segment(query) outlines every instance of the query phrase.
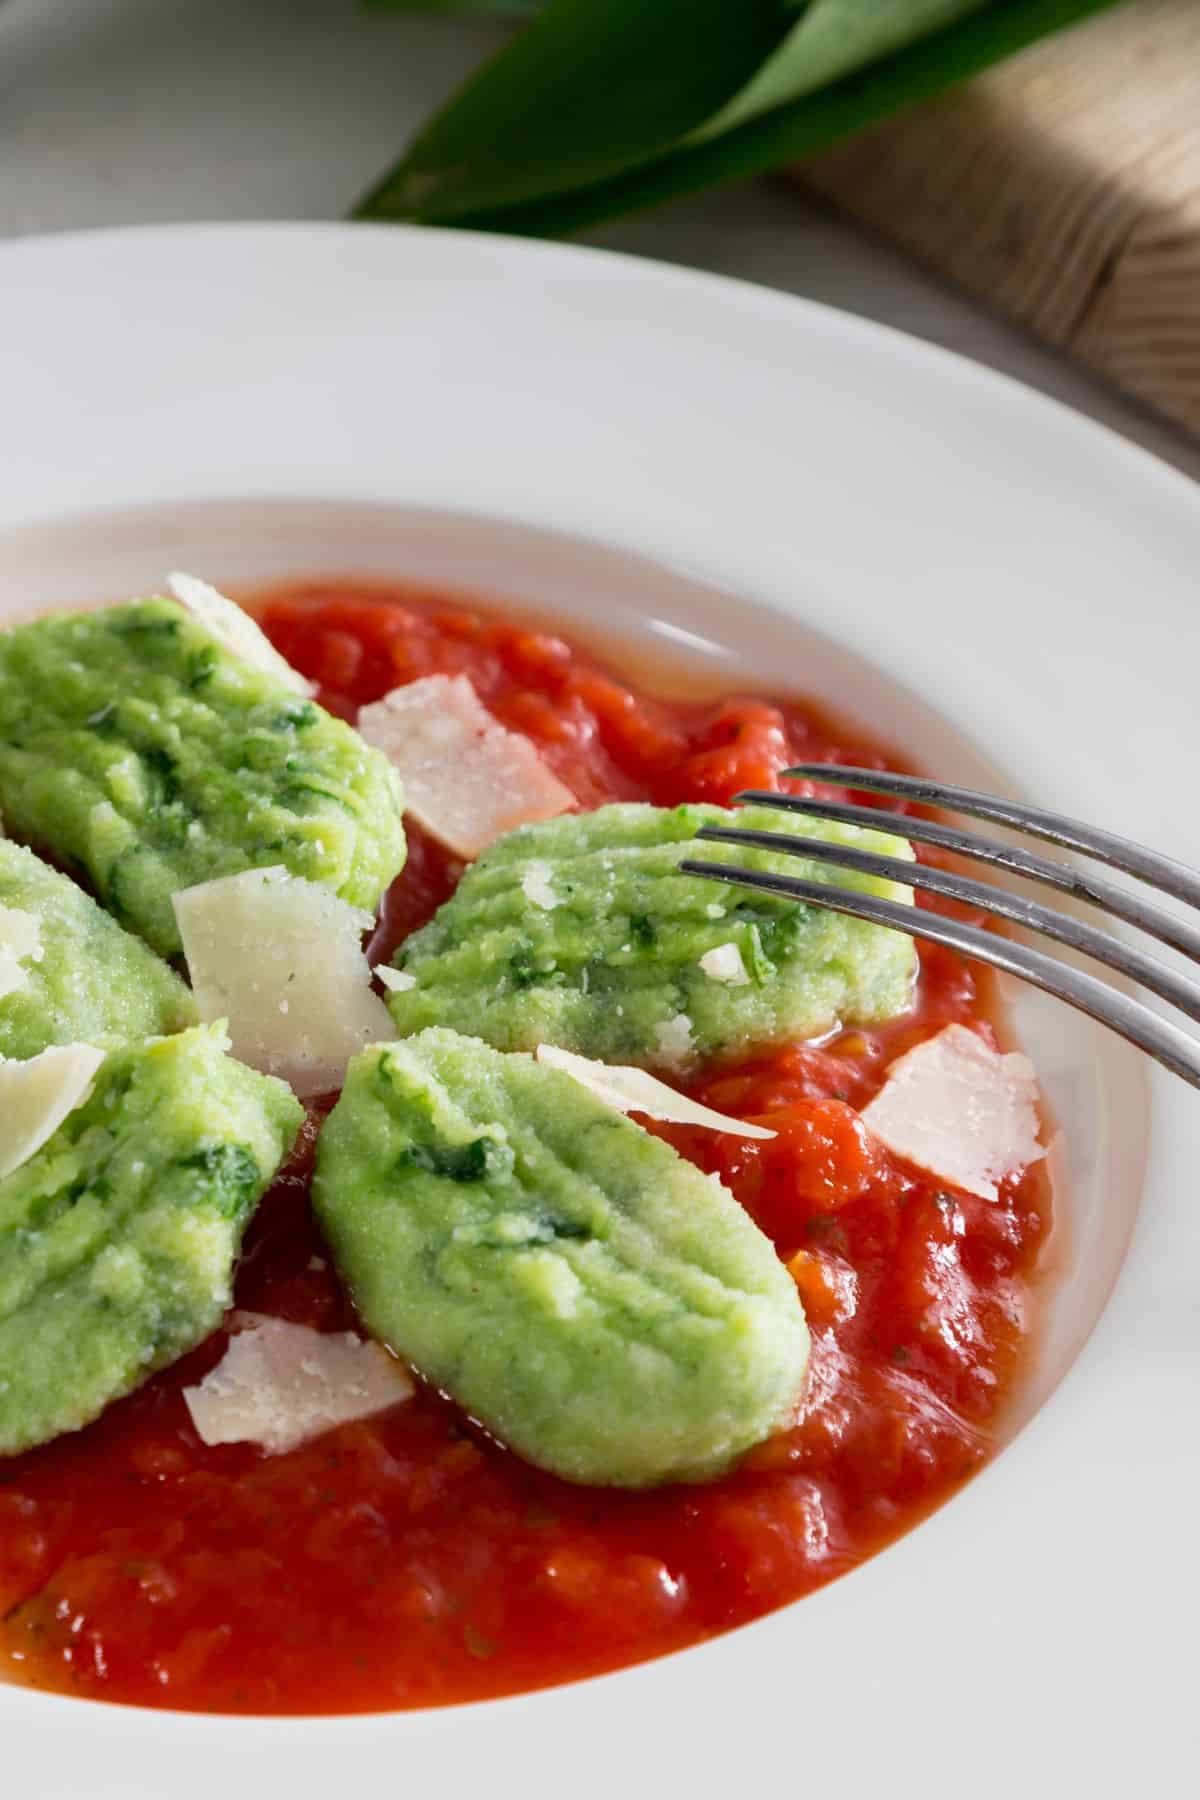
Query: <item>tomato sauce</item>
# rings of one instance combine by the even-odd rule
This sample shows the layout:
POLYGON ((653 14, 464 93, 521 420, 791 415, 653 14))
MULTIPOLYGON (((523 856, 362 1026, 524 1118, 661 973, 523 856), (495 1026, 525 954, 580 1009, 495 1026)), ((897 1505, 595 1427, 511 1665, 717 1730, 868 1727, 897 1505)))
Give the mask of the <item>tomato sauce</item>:
MULTIPOLYGON (((379 1710, 463 1701, 561 1682, 684 1647, 795 1599, 860 1563, 945 1500, 985 1461, 1027 1345, 1038 1255, 1051 1221, 1047 1178, 1037 1167, 990 1203, 949 1191, 886 1156, 857 1120, 892 1057, 952 1021, 992 1033, 987 977, 949 952, 925 946, 915 1010, 892 1024, 705 1070, 691 1090, 715 1108, 776 1127, 769 1143, 656 1125, 680 1151, 723 1179, 774 1242, 797 1282, 814 1335, 812 1365, 799 1419, 717 1484, 637 1493, 575 1488, 522 1464, 433 1391, 284 1456, 199 1442, 180 1394, 224 1354, 224 1332, 78 1433, 0 1466, 0 1667, 29 1684, 123 1702, 199 1710, 289 1713, 379 1710)), ((741 787, 782 787, 781 771, 797 759, 886 764, 881 750, 812 705, 749 698, 668 704, 636 689, 556 637, 482 617, 435 593, 322 583, 268 595, 260 616, 282 654, 321 684, 323 702, 344 717, 399 683, 433 672, 464 672, 502 722, 528 735, 585 808, 615 799, 728 801, 741 787)), ((332 1097, 312 1108, 301 1142, 252 1223, 237 1279, 236 1305, 329 1330, 354 1322, 309 1211, 308 1180, 315 1134, 332 1097)), ((381 958, 451 893, 460 869, 413 826, 408 866, 388 897, 371 954, 381 958)))

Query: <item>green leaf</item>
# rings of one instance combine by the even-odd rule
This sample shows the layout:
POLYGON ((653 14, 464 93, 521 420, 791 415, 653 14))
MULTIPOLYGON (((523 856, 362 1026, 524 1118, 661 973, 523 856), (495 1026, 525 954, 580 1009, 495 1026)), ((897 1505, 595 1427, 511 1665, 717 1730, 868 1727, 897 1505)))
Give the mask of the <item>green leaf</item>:
MULTIPOLYGON (((940 26, 989 3, 984 0, 890 0, 793 0, 793 9, 804 14, 738 95, 701 128, 704 135, 713 135, 763 111, 795 99, 828 83, 940 26)), ((375 8, 482 13, 532 14, 543 8, 546 0, 365 0, 375 8)))
POLYGON ((509 206, 612 178, 668 150, 724 107, 753 77, 795 24, 796 0, 552 0, 531 25, 466 82, 439 117, 420 133, 402 162, 364 202, 361 212, 374 217, 449 219, 509 206))
POLYGON ((796 100, 823 87, 969 13, 981 10, 988 0, 908 0, 901 4, 869 0, 813 0, 786 40, 736 98, 704 127, 704 136, 715 135, 773 108, 796 100))
MULTIPOLYGON (((1124 0, 989 0, 969 13, 818 90, 749 115, 716 136, 694 127, 663 152, 638 158, 615 177, 569 184, 547 170, 541 192, 519 204, 443 209, 437 200, 392 210, 387 183, 362 208, 367 216, 450 223, 548 238, 713 185, 740 180, 801 159, 861 129, 962 82, 1052 32, 1121 4, 1124 0)), ((931 11, 924 0, 879 0, 873 11, 897 16, 931 11)), ((526 116, 555 105, 552 81, 548 91, 524 90, 519 98, 526 116)), ((818 0, 794 29, 798 33, 836 0, 818 0)), ((748 83, 741 83, 723 105, 748 109, 748 83)), ((491 142, 492 157, 505 161, 511 146, 498 137, 491 142)), ((535 24, 522 42, 539 31, 535 24)))

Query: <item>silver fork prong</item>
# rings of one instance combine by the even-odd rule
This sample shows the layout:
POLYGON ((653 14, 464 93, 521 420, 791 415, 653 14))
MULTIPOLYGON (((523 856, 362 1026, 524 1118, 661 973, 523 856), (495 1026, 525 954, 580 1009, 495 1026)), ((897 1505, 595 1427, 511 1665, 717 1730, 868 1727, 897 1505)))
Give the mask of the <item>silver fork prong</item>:
POLYGON ((1083 853, 1146 881, 1187 904, 1200 907, 1200 871, 1130 840, 1051 811, 927 778, 842 765, 802 763, 783 771, 785 775, 816 779, 864 791, 898 797, 1003 824, 1059 846, 1083 853))
POLYGON ((830 801, 820 798, 749 790, 734 796, 737 801, 876 830, 889 829, 913 841, 937 847, 1008 871, 1095 906, 1200 963, 1200 928, 1159 908, 1147 900, 1088 869, 1075 868, 1021 847, 943 823, 889 812, 875 806, 830 801))
POLYGON ((1095 927, 1022 896, 959 874, 825 840, 744 828, 705 826, 696 833, 698 839, 759 848, 850 869, 863 874, 899 882, 984 910, 1053 939, 1127 976, 1200 1022, 1200 982, 1188 979, 1161 961, 1095 927))
POLYGON ((1122 1036, 1193 1086, 1200 1089, 1200 1042, 1137 1000, 1112 988, 1098 978, 1006 938, 929 911, 812 881, 690 859, 679 863, 681 872, 702 876, 836 911, 953 948, 966 956, 981 960, 1056 996, 1122 1036))

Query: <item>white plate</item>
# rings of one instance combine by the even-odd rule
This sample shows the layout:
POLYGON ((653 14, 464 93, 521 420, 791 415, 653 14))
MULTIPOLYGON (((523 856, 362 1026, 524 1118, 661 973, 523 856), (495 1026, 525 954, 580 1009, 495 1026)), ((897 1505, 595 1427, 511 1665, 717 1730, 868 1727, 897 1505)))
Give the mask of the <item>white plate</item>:
MULTIPOLYGON (((626 657, 669 650, 716 683, 753 678, 817 686, 953 774, 998 780, 1200 862, 1194 779, 1200 501, 1190 484, 1109 435, 1001 378, 873 326, 748 287, 588 252, 437 233, 290 226, 147 230, 21 242, 0 249, 0 616, 140 587, 180 562, 220 582, 311 568, 417 570, 517 594, 625 642, 626 657)), ((1152 1081, 1148 1135, 1141 1064, 1105 1035, 1046 1003, 1023 1009, 1063 1127, 1071 1225, 1057 1242, 1063 1277, 1025 1413, 1055 1390, 990 1469, 928 1523, 851 1577, 743 1631, 658 1663, 541 1695, 440 1712, 345 1720, 217 1720, 119 1709, 0 1687, 5 1787, 29 1800, 190 1800, 273 1787, 293 1800, 346 1786, 456 1795, 487 1788, 531 1795, 730 1791, 754 1781, 812 1792, 1008 1795, 1015 1789, 1180 1792, 1195 1731, 1193 1621, 1196 1557, 1200 1100, 1165 1077, 1152 1081)))

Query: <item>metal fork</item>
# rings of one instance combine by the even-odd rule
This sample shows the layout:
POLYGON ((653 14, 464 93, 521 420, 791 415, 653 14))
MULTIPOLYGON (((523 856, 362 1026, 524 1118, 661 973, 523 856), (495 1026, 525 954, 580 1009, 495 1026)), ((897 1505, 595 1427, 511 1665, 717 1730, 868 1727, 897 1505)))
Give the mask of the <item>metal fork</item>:
MULTIPOLYGON (((1195 1087, 1200 1088, 1200 1039, 1103 980, 993 932, 911 905, 812 881, 692 859, 680 863, 683 871, 821 906, 945 945, 1020 978, 1062 999, 1121 1035, 1195 1087)), ((845 844, 753 829, 706 825, 696 835, 702 840, 761 848, 897 881, 977 908, 1058 941, 1131 979, 1195 1021, 1200 1021, 1200 981, 1101 929, 1007 890, 949 871, 883 856, 845 844)), ((987 836, 870 806, 752 790, 737 794, 734 800, 842 823, 882 829, 1001 868, 1082 900, 1146 933, 1200 965, 1200 924, 1173 916, 1140 895, 1093 874, 987 836)), ((924 778, 836 765, 805 763, 783 772, 916 802, 1008 826, 1106 864, 1200 911, 1200 871, 1135 843, 1049 811, 924 778)))

